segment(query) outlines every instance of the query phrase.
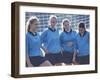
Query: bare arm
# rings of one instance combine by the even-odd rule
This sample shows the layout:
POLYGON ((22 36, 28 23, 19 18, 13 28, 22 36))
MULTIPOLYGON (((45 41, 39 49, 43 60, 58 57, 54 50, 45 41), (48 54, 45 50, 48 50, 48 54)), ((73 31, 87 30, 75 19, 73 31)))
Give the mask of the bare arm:
POLYGON ((48 54, 48 50, 42 46, 41 47, 46 54, 48 54))
POLYGON ((33 66, 30 61, 28 54, 26 54, 26 60, 28 67, 33 67, 33 66))
POLYGON ((75 65, 77 63, 76 60, 77 50, 74 50, 73 59, 72 61, 75 65))

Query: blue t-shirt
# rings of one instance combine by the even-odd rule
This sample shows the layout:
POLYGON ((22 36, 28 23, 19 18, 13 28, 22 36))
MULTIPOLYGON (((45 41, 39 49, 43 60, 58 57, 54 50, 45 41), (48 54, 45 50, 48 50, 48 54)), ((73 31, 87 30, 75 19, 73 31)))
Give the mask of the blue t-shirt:
POLYGON ((29 56, 42 56, 42 53, 40 47, 41 49, 41 42, 40 37, 38 33, 35 33, 35 35, 31 32, 27 32, 26 37, 26 52, 27 52, 29 56))
POLYGON ((60 41, 63 52, 64 51, 73 53, 71 52, 74 52, 75 47, 76 43, 75 45, 76 41, 76 35, 77 33, 76 32, 71 30, 70 32, 63 31, 60 35, 60 41))
POLYGON ((60 39, 59 32, 57 29, 53 30, 50 28, 48 28, 48 29, 44 31, 41 35, 41 40, 44 48, 48 50, 48 53, 54 53, 55 54, 60 52, 61 50, 60 41, 59 37, 60 39))
POLYGON ((90 53, 89 48, 90 48, 89 45, 90 44, 89 41, 89 32, 85 31, 83 36, 80 36, 79 32, 77 35, 76 41, 77 41, 76 47, 78 51, 78 56, 84 56, 89 55, 89 51, 90 53))

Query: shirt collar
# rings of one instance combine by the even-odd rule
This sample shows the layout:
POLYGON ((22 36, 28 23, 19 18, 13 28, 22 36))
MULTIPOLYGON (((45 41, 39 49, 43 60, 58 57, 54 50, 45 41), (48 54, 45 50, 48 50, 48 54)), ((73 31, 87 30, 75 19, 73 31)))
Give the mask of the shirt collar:
POLYGON ((57 29, 53 29, 49 27, 50 28, 47 28, 53 32, 57 31, 55 30, 57 29))
POLYGON ((64 28, 64 32, 67 33, 71 33, 72 32, 72 28, 69 32, 65 31, 65 30, 64 28))
POLYGON ((30 30, 29 32, 32 36, 36 36, 37 34, 37 32, 32 33, 30 30))
POLYGON ((83 36, 81 36, 80 32, 79 34, 82 38, 83 37, 86 35, 87 31, 86 30, 83 34, 83 36))

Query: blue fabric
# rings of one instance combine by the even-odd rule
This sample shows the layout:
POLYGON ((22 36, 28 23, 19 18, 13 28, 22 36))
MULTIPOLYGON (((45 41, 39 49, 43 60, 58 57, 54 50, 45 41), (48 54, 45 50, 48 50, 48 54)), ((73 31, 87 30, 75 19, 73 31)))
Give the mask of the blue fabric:
POLYGON ((76 45, 76 32, 71 30, 70 32, 66 32, 64 31, 60 34, 60 38, 61 46, 63 51, 71 52, 71 54, 74 50, 76 45), (70 46, 68 46, 69 42, 72 42, 72 45, 70 46))
POLYGON ((60 41, 59 37, 60 39, 59 35, 59 31, 57 29, 53 31, 51 28, 48 28, 48 29, 44 31, 41 35, 41 40, 43 44, 43 47, 47 49, 48 51, 48 53, 52 53, 55 54, 60 52, 61 50, 60 41))
POLYGON ((40 49, 41 45, 41 42, 39 34, 34 35, 33 36, 31 32, 27 32, 26 37, 26 53, 30 56, 42 56, 42 53, 40 49))
POLYGON ((89 45, 90 41, 89 43, 89 32, 85 31, 84 35, 82 36, 80 36, 79 32, 77 35, 76 42, 77 40, 76 44, 77 42, 76 48, 78 49, 79 53, 78 52, 77 56, 82 56, 89 55, 89 51, 90 45, 89 47, 90 43, 89 45))

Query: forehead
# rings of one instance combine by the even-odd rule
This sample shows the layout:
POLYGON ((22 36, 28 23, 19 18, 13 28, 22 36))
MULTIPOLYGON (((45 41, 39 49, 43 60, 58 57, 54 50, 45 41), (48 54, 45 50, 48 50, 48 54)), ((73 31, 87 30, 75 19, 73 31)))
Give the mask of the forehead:
POLYGON ((79 27, 79 30, 86 30, 83 28, 79 27))
POLYGON ((69 23, 69 21, 65 21, 62 23, 67 24, 69 23))
POLYGON ((56 18, 54 17, 52 17, 51 20, 56 20, 56 18))
POLYGON ((40 22, 36 20, 32 23, 35 24, 33 23, 38 23, 40 22))
POLYGON ((30 20, 30 23, 32 24, 38 22, 37 19, 34 19, 30 20))

